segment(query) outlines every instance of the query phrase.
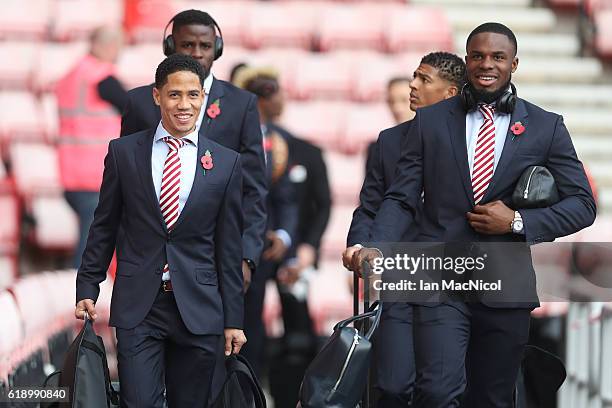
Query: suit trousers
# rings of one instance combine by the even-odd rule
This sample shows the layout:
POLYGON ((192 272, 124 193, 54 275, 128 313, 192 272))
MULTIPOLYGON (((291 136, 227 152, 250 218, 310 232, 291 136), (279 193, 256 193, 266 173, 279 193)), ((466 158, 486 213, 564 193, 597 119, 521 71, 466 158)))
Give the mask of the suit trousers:
POLYGON ((412 396, 415 379, 415 361, 413 341, 413 305, 408 303, 385 302, 379 325, 374 341, 374 347, 373 382, 377 399, 376 408, 403 408, 411 406, 412 396))
POLYGON ((132 329, 116 328, 121 408, 160 408, 164 406, 164 388, 169 408, 206 408, 214 369, 219 335, 195 335, 185 327, 176 304, 173 292, 164 292, 160 290, 150 311, 143 321, 132 329))
POLYGON ((530 309, 513 309, 491 308, 479 303, 453 303, 434 306, 414 306, 414 335, 416 368, 417 372, 413 407, 421 408, 447 408, 452 407, 487 408, 512 408, 514 388, 521 362, 524 347, 528 341, 530 314, 530 309))

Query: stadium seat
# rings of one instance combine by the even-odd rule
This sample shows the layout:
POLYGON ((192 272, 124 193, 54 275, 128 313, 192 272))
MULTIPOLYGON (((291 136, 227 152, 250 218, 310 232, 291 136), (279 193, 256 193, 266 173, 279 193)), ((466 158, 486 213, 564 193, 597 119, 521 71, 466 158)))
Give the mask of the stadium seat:
POLYGON ((33 198, 30 206, 32 215, 35 221, 35 227, 31 238, 36 244, 39 247, 46 250, 71 250, 76 246, 79 236, 79 229, 78 220, 75 213, 61 194, 52 196, 38 196, 33 198))
POLYGON ((33 42, 16 42, 10 41, 0 43, 0 61, 5 61, 0 66, 0 89, 5 89, 24 90, 30 85, 36 59, 36 54, 41 43, 33 42))
POLYGON ((324 154, 324 158, 328 168, 328 171, 333 197, 336 203, 343 203, 349 205, 354 205, 358 202, 359 192, 363 183, 365 171, 365 159, 364 155, 347 155, 327 150, 324 154))
POLYGON ((32 93, 17 91, 9 91, 5 92, 0 92, 0 106, 2 106, 2 110, 0 110, 0 142, 31 140, 40 140, 44 139, 44 125, 42 120, 41 109, 37 100, 32 93))
POLYGON ((394 122, 392 117, 386 104, 382 103, 375 103, 371 104, 354 104, 350 109, 346 121, 346 126, 344 134, 339 146, 342 151, 347 154, 363 153, 366 149, 370 142, 377 140, 378 135, 381 130, 394 126, 394 122))
POLYGON ((256 49, 269 46, 296 47, 307 49, 311 48, 314 31, 314 26, 318 3, 314 2, 304 3, 289 3, 281 6, 275 3, 253 2, 253 6, 246 15, 245 28, 243 32, 243 44, 247 47, 256 49))
POLYGON ((0 360, 4 360, 11 353, 20 345, 23 338, 23 329, 20 312, 18 308, 14 297, 7 291, 0 291, 0 315, 3 317, 0 320, 0 360))
POLYGON ((340 202, 332 208, 330 219, 327 227, 322 239, 322 258, 337 260, 346 246, 346 239, 352 219, 353 212, 357 206, 356 204, 341 204, 340 202))
POLYGON ((277 70, 280 76, 281 86, 290 98, 300 98, 299 90, 296 85, 298 68, 305 59, 309 58, 311 54, 303 49, 293 48, 279 48, 267 47, 257 52, 246 54, 243 62, 247 62, 254 66, 264 66, 271 67, 277 70))
POLYGON ((336 148, 340 142, 342 133, 345 126, 347 111, 349 105, 343 102, 329 102, 318 101, 314 102, 293 102, 288 104, 282 117, 282 124, 289 130, 299 136, 325 149, 336 148))
POLYGON ((160 43, 148 43, 146 44, 140 44, 129 47, 123 50, 119 59, 117 66, 117 74, 126 89, 137 87, 150 84, 154 82, 156 69, 159 64, 165 57, 162 51, 162 47, 160 43))
POLYGON ((21 41, 28 40, 36 40, 40 41, 46 39, 50 21, 50 15, 52 4, 52 0, 33 0, 25 2, 21 0, 4 0, 2 3, 2 11, 0 14, 0 39, 12 39, 21 41))
POLYGON ((392 53, 405 51, 424 52, 431 52, 432 50, 449 51, 453 51, 452 28, 443 11, 433 7, 426 7, 410 6, 401 8, 390 15, 389 19, 385 24, 384 34, 387 50, 392 53))
POLYGON ((94 29, 100 26, 106 25, 119 27, 122 23, 123 9, 123 2, 120 0, 105 0, 102 8, 97 0, 56 0, 53 14, 52 35, 54 39, 61 41, 85 40, 94 29))
POLYGON ((348 59, 346 54, 334 53, 332 54, 311 54, 300 63, 296 68, 295 85, 295 97, 299 99, 323 98, 336 99, 349 99, 352 87, 354 81, 352 75, 355 66, 359 62, 348 59))
POLYGON ((247 17, 252 7, 254 7, 256 2, 241 0, 234 0, 230 1, 224 0, 207 1, 204 6, 201 1, 190 1, 180 1, 180 10, 191 9, 200 9, 206 11, 213 17, 220 27, 222 32, 225 45, 243 45, 244 33, 246 29, 247 17))
POLYGON ((15 255, 18 249, 20 229, 20 217, 19 204, 17 198, 11 194, 2 194, 0 197, 0 213, 3 214, 3 220, 0 224, 0 256, 5 255, 15 255))
POLYGON ((10 153, 13 174, 17 192, 22 196, 26 198, 41 194, 58 194, 61 190, 57 154, 56 150, 51 146, 43 144, 31 143, 16 143, 11 146, 10 153))
POLYGON ((47 294, 47 290, 40 275, 29 275, 16 282, 9 290, 14 295, 16 304, 21 316, 24 330, 24 334, 26 338, 45 334, 46 329, 52 316, 47 315, 44 311, 48 310, 50 302, 47 294))
POLYGON ((239 46, 231 46, 224 50, 222 58, 214 62, 212 70, 215 78, 228 81, 232 70, 237 63, 251 63, 251 59, 254 55, 253 51, 247 50, 239 46))
POLYGON ((39 50, 34 70, 32 87, 38 92, 48 92, 53 90, 55 83, 69 71, 74 65, 88 50, 88 45, 84 42, 73 42, 69 43, 45 43, 39 50))
POLYGON ((339 258, 341 252, 337 252, 332 258, 321 260, 318 271, 313 277, 310 283, 308 299, 309 310, 315 327, 315 332, 321 336, 327 336, 331 334, 333 326, 339 321, 347 318, 352 315, 352 302, 347 279, 348 274, 339 258))
POLYGON ((599 11, 595 15, 595 23, 597 28, 595 42, 595 48, 597 52, 601 57, 608 58, 612 58, 612 9, 599 11))
POLYGON ((17 266, 17 261, 16 256, 12 255, 9 256, 5 255, 4 256, 0 250, 0 291, 4 290, 13 285, 18 277, 17 266))
POLYGON ((44 127, 44 134, 48 143, 52 143, 57 140, 59 129, 59 121, 57 99, 54 93, 44 93, 40 99, 40 105, 42 112, 42 119, 44 127))
POLYGON ((176 3, 165 0, 144 0, 136 1, 132 0, 125 3, 124 22, 124 26, 130 39, 135 43, 150 42, 158 44, 161 50, 161 43, 163 30, 172 17, 180 10, 176 3))
POLYGON ((319 47, 322 51, 327 51, 341 49, 362 49, 383 50, 385 46, 383 39, 383 32, 386 27, 385 21, 389 15, 395 14, 399 8, 377 4, 364 3, 355 5, 341 5, 331 4, 326 7, 321 14, 318 25, 319 47))

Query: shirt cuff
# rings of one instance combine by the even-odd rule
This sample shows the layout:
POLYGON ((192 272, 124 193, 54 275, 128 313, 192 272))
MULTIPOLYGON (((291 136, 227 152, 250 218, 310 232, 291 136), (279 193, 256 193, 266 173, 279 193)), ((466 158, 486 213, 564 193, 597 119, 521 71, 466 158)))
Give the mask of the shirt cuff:
POLYGON ((283 229, 279 229, 275 231, 277 235, 281 240, 285 246, 286 248, 290 248, 292 243, 292 240, 289 234, 283 229))

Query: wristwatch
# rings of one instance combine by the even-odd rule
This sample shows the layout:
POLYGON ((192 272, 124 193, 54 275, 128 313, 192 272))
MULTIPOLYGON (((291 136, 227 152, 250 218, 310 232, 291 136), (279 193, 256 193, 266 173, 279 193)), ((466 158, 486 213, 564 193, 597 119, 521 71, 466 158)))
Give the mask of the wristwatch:
POLYGON ((514 214, 514 218, 510 225, 511 229, 512 232, 516 234, 522 234, 523 232, 523 220, 519 211, 515 211, 514 214))
POLYGON ((253 274, 255 272, 256 266, 253 260, 246 258, 242 259, 247 263, 247 265, 253 274))

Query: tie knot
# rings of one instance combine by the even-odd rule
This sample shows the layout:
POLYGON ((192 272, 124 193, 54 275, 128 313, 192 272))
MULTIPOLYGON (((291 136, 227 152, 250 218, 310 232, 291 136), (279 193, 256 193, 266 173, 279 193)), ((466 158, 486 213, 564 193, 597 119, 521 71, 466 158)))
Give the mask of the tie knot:
POLYGON ((481 104, 479 106, 479 110, 482 114, 484 116, 485 120, 489 120, 493 121, 493 119, 495 111, 495 105, 481 104))
POLYGON ((174 151, 178 151, 181 147, 183 147, 185 143, 183 140, 175 138, 171 136, 168 136, 163 138, 163 139, 167 144, 170 149, 174 151))

